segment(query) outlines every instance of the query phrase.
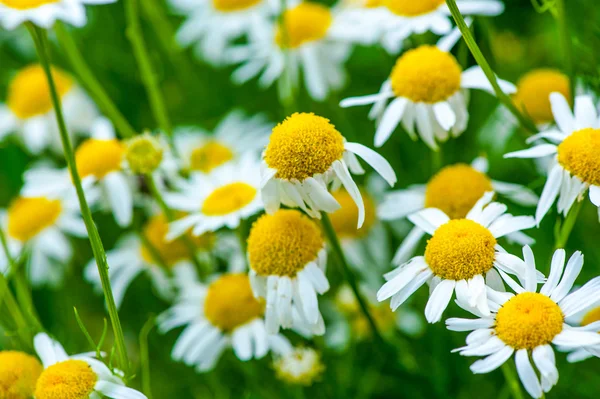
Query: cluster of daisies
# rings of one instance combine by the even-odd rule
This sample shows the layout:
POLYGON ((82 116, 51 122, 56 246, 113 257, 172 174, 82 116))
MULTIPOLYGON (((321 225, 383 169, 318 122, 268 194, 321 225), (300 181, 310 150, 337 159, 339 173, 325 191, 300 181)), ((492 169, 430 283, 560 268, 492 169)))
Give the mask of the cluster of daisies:
MULTIPOLYGON (((21 192, 0 215, 3 237, 0 272, 9 277, 14 266, 22 263, 32 287, 60 286, 74 255, 74 238, 85 239, 88 235, 74 181, 64 163, 48 78, 51 74, 74 146, 74 167, 81 179, 81 189, 93 213, 108 213, 124 233, 106 254, 112 291, 117 307, 121 306, 134 279, 149 279, 156 295, 170 305, 156 320, 159 333, 179 330, 170 356, 202 373, 214 369, 225 351, 231 350, 241 362, 272 355, 275 375, 290 384, 311 385, 325 369, 319 352, 311 347, 311 338, 326 334, 326 345, 348 345, 352 339, 369 338, 373 328, 385 335, 398 329, 411 336, 421 333, 423 316, 431 324, 442 320, 451 300, 475 317, 445 319, 451 331, 470 331, 465 346, 455 350, 462 355, 485 357, 470 366, 474 373, 490 373, 513 357, 524 388, 534 398, 543 397, 558 381, 554 348, 567 353, 570 362, 600 355, 600 277, 576 288, 575 282, 583 267, 583 253, 555 250, 547 277, 537 268, 532 249, 536 241, 524 231, 537 227, 556 202, 558 213, 567 217, 585 195, 600 209, 600 121, 597 103, 584 91, 572 99, 568 78, 557 70, 535 70, 515 84, 499 79, 497 84, 542 131, 527 140, 533 147, 507 154, 505 158, 534 158, 548 175, 541 196, 523 185, 490 179, 488 161, 483 157, 443 167, 428 182, 389 192, 397 181, 393 167, 380 155, 366 145, 348 141, 329 119, 307 112, 295 112, 276 125, 263 116, 233 110, 214 127, 181 126, 171 136, 154 131, 123 140, 68 71, 31 64, 15 72, 0 110, 0 138, 19 142, 37 161, 26 171, 21 192), (322 296, 332 289, 326 269, 330 263, 350 266, 345 272, 358 275, 359 285, 335 287, 334 300, 322 296), (409 231, 393 230, 402 243, 392 255, 389 229, 405 218, 415 226, 409 231), (429 298, 423 312, 407 301, 423 284, 429 286, 429 298), (505 200, 526 207, 536 207, 535 216, 510 215, 505 200), (522 246, 522 257, 506 252, 504 242, 522 246), (357 184, 355 176, 366 174, 365 166, 376 171, 357 184), (329 262, 329 251, 335 252, 338 262, 329 262), (427 236, 424 252, 417 254, 427 236)), ((277 84, 281 101, 288 101, 302 86, 314 100, 322 101, 346 82, 345 64, 355 46, 378 46, 399 58, 377 93, 341 100, 341 108, 372 105, 368 117, 374 121, 373 145, 381 148, 400 127, 435 152, 443 142, 464 132, 469 124, 469 88, 497 94, 480 67, 464 68, 450 51, 462 36, 452 25, 446 3, 441 0, 341 1, 332 8, 310 2, 263 0, 169 0, 174 11, 186 18, 176 35, 180 44, 193 47, 195 55, 217 66, 239 65, 230 78, 239 85, 256 77, 263 88, 277 84), (428 32, 441 36, 435 45, 410 43, 411 36, 428 32)), ((18 351, 0 351, 0 396, 19 399, 88 398, 143 399, 145 395, 126 386, 125 373, 105 364, 106 356, 98 351, 69 357, 60 344, 42 332, 33 338, 37 357, 18 351)), ((0 25, 9 30, 26 23, 50 29, 57 19, 79 27, 86 23, 85 4, 104 4, 111 0, 0 0, 0 25)), ((505 9, 500 1, 458 0, 462 14, 495 16, 505 9)), ((100 294, 105 283, 94 258, 84 268, 83 277, 100 294)))

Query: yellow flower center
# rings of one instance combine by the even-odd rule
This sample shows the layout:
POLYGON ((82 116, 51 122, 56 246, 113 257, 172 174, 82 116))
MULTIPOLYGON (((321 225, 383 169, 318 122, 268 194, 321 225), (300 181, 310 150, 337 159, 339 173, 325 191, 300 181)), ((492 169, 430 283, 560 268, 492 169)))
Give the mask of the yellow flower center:
POLYGON ((571 102, 570 91, 570 85, 568 77, 559 71, 550 69, 539 69, 530 72, 522 77, 518 83, 514 101, 538 124, 552 122, 554 119, 549 98, 551 93, 556 92, 560 93, 571 102))
POLYGON ((584 182, 593 185, 600 185, 600 129, 586 128, 573 133, 564 140, 558 147, 558 160, 561 165, 574 176, 576 176, 584 182))
POLYGON ((600 321, 600 307, 596 307, 590 311, 585 314, 582 320, 581 325, 583 326, 588 325, 594 322, 599 321, 600 321))
POLYGON ((383 0, 382 2, 392 13, 402 16, 409 17, 413 17, 426 14, 436 10, 443 4, 445 0, 383 0))
POLYGON ((441 226, 436 230, 432 238, 428 241, 425 253, 425 260, 435 275, 445 279, 458 281, 470 279, 477 275, 484 274, 492 268, 495 256, 495 250, 496 240, 489 230, 477 223, 467 219, 452 220, 441 226))
POLYGON ((230 214, 240 210, 251 203, 256 197, 258 192, 256 188, 246 183, 240 182, 235 182, 218 188, 211 193, 204 201, 201 212, 208 216, 222 216, 230 214))
POLYGON ((42 197, 27 198, 21 197, 13 202, 8 210, 8 234, 12 237, 23 242, 27 241, 55 223, 61 214, 62 208, 61 204, 59 200, 53 200, 42 197))
POLYGON ((242 11, 250 8, 260 3, 263 0, 212 0, 214 8, 219 11, 227 13, 227 12, 231 12, 242 11))
POLYGON ((323 39, 326 35, 332 23, 332 17, 331 13, 327 7, 320 4, 304 2, 291 9, 285 11, 283 18, 283 24, 279 24, 275 37, 275 41, 280 47, 297 48, 306 43, 323 39))
POLYGON ((81 360, 69 360, 52 365, 44 370, 38 380, 35 395, 35 399, 87 399, 94 390, 98 377, 89 364, 81 360))
POLYGON ((344 138, 327 119, 310 113, 295 113, 274 128, 264 155, 265 161, 270 168, 277 170, 276 178, 302 181, 307 178, 318 174, 322 174, 329 170, 333 162, 342 158, 344 150, 344 138))
POLYGON ((251 267, 257 274, 265 276, 274 275, 295 277, 296 273, 304 269, 306 264, 317 259, 319 251, 323 249, 324 243, 320 229, 312 220, 295 210, 280 210, 272 215, 263 215, 252 226, 248 240, 248 254, 251 267))
POLYGON ((190 166, 192 170, 199 171, 207 173, 233 159, 234 155, 233 151, 228 147, 216 141, 209 141, 204 145, 193 150, 190 157, 190 166))
POLYGON ((466 164, 455 164, 444 168, 431 178, 427 185, 425 195, 425 208, 438 208, 448 215, 452 219, 456 219, 465 218, 467 214, 481 197, 487 192, 493 191, 491 180, 484 174, 466 164))
POLYGON ((563 329, 564 316, 559 306, 547 296, 537 293, 525 292, 515 296, 506 302, 499 310, 496 316, 496 323, 495 330, 498 337, 506 344, 518 350, 523 349, 531 350, 539 346, 549 344, 563 329))
MULTIPOLYGON (((53 108, 50 92, 45 73, 40 65, 31 65, 20 70, 10 83, 8 91, 7 105, 16 116, 21 119, 25 119, 44 114, 50 112, 53 108)), ((74 83, 70 77, 57 69, 53 68, 52 73, 58 93, 61 98, 70 91, 74 83)), ((28 1, 22 2, 11 0, 0 0, 2 3, 14 8, 32 8, 44 3, 48 3, 48 1, 28 1)))
POLYGON ((125 154, 125 158, 127 161, 129 166, 134 173, 144 174, 148 174, 156 170, 162 161, 163 157, 163 150, 159 142, 149 134, 144 134, 133 138, 128 141, 125 154))
POLYGON ((25 353, 14 351, 0 351, 0 399, 30 399, 34 392, 37 381, 43 369, 43 367, 37 359, 25 353))
POLYGON ((404 97, 414 102, 435 103, 446 100, 460 90, 462 69, 452 54, 443 51, 434 46, 425 45, 408 51, 397 60, 390 77, 393 91, 397 97, 404 97))
POLYGON ((80 145, 75 154, 77 168, 82 179, 91 175, 99 179, 114 171, 120 170, 125 151, 124 145, 116 139, 105 140, 93 139, 88 139, 80 145))
POLYGON ((332 194, 342 207, 329 215, 331 221, 336 232, 340 238, 358 238, 366 236, 376 221, 376 208, 373 199, 365 192, 361 190, 361 194, 365 205, 365 221, 361 229, 357 229, 358 213, 358 208, 353 199, 346 190, 341 189, 332 194))
POLYGON ((321 360, 320 354, 314 350, 309 348, 295 348, 293 352, 284 356, 277 358, 273 364, 277 378, 290 384, 294 384, 308 386, 312 385, 321 375, 324 371, 325 367, 321 360))
POLYGON ((213 325, 219 328, 223 331, 229 332, 240 326, 245 324, 263 315, 264 309, 264 302, 255 298, 253 294, 247 274, 227 274, 210 284, 204 303, 204 315, 213 325))
POLYGON ((20 10, 24 10, 39 7, 43 5, 55 3, 59 2, 61 0, 0 0, 0 4, 2 4, 10 8, 18 9, 20 10))

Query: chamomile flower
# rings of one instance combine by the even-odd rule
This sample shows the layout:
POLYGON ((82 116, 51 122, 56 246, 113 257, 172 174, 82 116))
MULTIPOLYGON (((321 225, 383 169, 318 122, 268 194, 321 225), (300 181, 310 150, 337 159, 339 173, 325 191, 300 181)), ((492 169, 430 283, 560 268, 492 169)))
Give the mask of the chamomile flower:
POLYGON ((488 287, 488 306, 492 313, 484 314, 463 303, 463 307, 479 317, 478 319, 450 318, 446 323, 451 331, 473 331, 467 338, 467 345, 456 350, 464 356, 487 356, 471 365, 471 370, 477 374, 490 372, 501 366, 514 354, 518 374, 525 389, 534 398, 543 397, 543 392, 549 392, 558 381, 559 375, 555 362, 555 355, 551 344, 572 349, 600 344, 600 334, 582 327, 573 327, 564 320, 600 299, 600 278, 595 278, 576 291, 569 293, 583 265, 583 255, 578 251, 570 258, 565 268, 565 251, 560 249, 555 252, 552 260, 550 275, 538 293, 537 289, 538 281, 533 253, 529 247, 523 247, 524 261, 515 256, 508 255, 514 259, 510 262, 518 266, 524 274, 520 274, 521 285, 506 275, 506 281, 516 293, 498 292, 488 287), (531 359, 539 372, 540 376, 536 375, 531 359))
MULTIPOLYGON (((575 314, 567 319, 567 323, 570 325, 575 325, 580 326, 587 331, 594 331, 600 333, 600 302, 581 312, 575 314)), ((600 344, 594 346, 583 348, 578 348, 570 351, 567 357, 568 361, 573 363, 585 360, 595 356, 600 358, 600 344)))
MULTIPOLYGON (((341 102, 339 106, 346 107, 373 104, 368 118, 378 121, 374 141, 376 147, 382 146, 401 123, 410 136, 416 140, 415 125, 421 138, 433 151, 438 149, 437 141, 445 142, 451 136, 456 137, 466 130, 469 116, 467 109, 468 89, 479 89, 495 94, 481 67, 475 66, 464 71, 456 59, 449 51, 460 37, 460 32, 456 30, 438 41, 437 46, 423 45, 405 52, 397 61, 391 72, 390 76, 382 85, 379 93, 367 96, 347 98, 341 102), (389 98, 394 99, 387 104, 389 98)), ((500 87, 507 93, 512 93, 517 90, 511 83, 499 80, 500 87)))
POLYGON ((287 383, 295 385, 310 386, 320 378, 325 369, 325 367, 318 352, 311 348, 303 347, 299 347, 288 353, 281 356, 277 356, 273 362, 273 366, 277 378, 287 383))
POLYGON ((280 3, 276 0, 169 0, 175 11, 185 16, 186 20, 177 33, 176 40, 185 47, 193 46, 196 56, 217 65, 221 64, 223 60, 223 51, 235 41, 243 37, 249 40, 257 36, 262 36, 269 25, 271 19, 277 12, 280 3))
POLYGON ((296 210, 280 210, 272 215, 263 215, 253 224, 249 235, 247 249, 250 268, 250 281, 255 295, 266 300, 266 312, 265 317, 267 332, 276 333, 281 328, 291 328, 296 324, 303 327, 313 334, 322 335, 326 329, 318 305, 317 294, 323 294, 329 290, 329 283, 325 274, 327 256, 324 239, 318 226, 314 221, 296 210))
POLYGON ((565 97, 558 93, 551 93, 550 98, 553 114, 558 129, 551 129, 528 138, 530 142, 540 139, 547 139, 550 143, 545 142, 528 149, 507 154, 504 158, 540 158, 552 155, 555 159, 551 162, 547 180, 538 204, 535 217, 538 226, 558 197, 558 212, 566 216, 576 200, 581 201, 584 194, 589 190, 589 197, 593 204, 598 207, 600 216, 600 159, 598 155, 600 148, 600 120, 595 106, 591 97, 583 95, 575 98, 575 110, 573 114, 565 97))
POLYGON ((351 53, 351 44, 331 36, 331 28, 335 17, 330 9, 323 5, 311 2, 300 2, 284 12, 281 24, 272 24, 270 32, 249 42, 248 44, 232 47, 227 53, 228 62, 232 64, 243 64, 232 75, 232 79, 235 83, 242 84, 259 75, 259 85, 264 88, 271 86, 278 79, 280 84, 280 97, 285 98, 291 95, 300 85, 300 74, 302 73, 304 84, 309 94, 314 100, 322 101, 333 91, 339 89, 345 84, 346 76, 344 65, 351 53))
MULTIPOLYGON (((48 147, 58 150, 62 149, 59 138, 58 126, 56 121, 46 75, 41 66, 36 63, 23 68, 14 76, 9 85, 6 104, 0 104, 0 139, 12 133, 17 134, 29 151, 34 154, 38 154, 48 147)), ((65 118, 69 131, 80 134, 90 134, 91 122, 97 117, 97 111, 93 103, 78 85, 74 81, 72 77, 57 68, 53 68, 52 72, 61 101, 65 118)), ((0 20, 2 17, 1 9, 3 4, 0 0, 0 20)))
POLYGON ((42 366, 38 359, 30 355, 23 352, 13 351, 0 351, 0 397, 8 399, 29 399, 33 396, 38 378, 42 372, 42 366))
POLYGON ((113 3, 118 0, 0 0, 0 24, 4 29, 11 30, 27 22, 31 22, 39 27, 47 29, 51 28, 55 22, 59 20, 78 27, 84 26, 87 21, 85 10, 85 5, 92 4, 92 5, 113 3))
POLYGON ((396 181, 395 173, 387 161, 374 151, 360 144, 346 142, 344 138, 327 119, 310 113, 295 113, 274 128, 268 145, 263 154, 263 167, 261 189, 266 211, 272 213, 279 209, 281 204, 292 207, 299 207, 313 217, 320 218, 320 210, 330 213, 339 209, 340 205, 327 189, 331 183, 339 185, 340 181, 358 206, 358 229, 362 226, 365 220, 365 211, 364 202, 359 190, 350 173, 360 174, 365 173, 355 155, 359 156, 369 163, 392 187, 396 181))
MULTIPOLYGON (((525 206, 536 206, 539 199, 533 191, 522 185, 493 180, 487 174, 489 165, 485 158, 481 157, 475 159, 470 165, 461 163, 446 166, 433 176, 426 185, 412 185, 406 189, 389 192, 377 210, 379 219, 390 221, 404 218, 413 213, 426 208, 437 208, 441 210, 452 219, 464 218, 477 202, 486 192, 493 191, 505 198, 517 204, 525 206)), ((393 263, 399 265, 407 261, 411 256, 425 234, 420 228, 414 227, 404 240, 394 256, 393 263)), ((522 232, 515 232, 507 235, 507 240, 524 245, 534 244, 533 240, 522 232)))
POLYGON ((164 333, 180 326, 186 326, 171 351, 173 359, 195 367, 198 372, 205 372, 214 368, 218 360, 226 348, 232 346, 236 356, 243 361, 263 358, 270 351, 281 354, 288 353, 292 348, 286 338, 279 334, 271 335, 267 333, 263 316, 265 307, 264 301, 254 298, 247 274, 226 274, 217 278, 207 286, 197 283, 187 282, 186 289, 182 291, 175 305, 159 316, 158 321, 159 331, 164 333))
POLYGON ((454 293, 484 314, 490 315, 486 294, 486 282, 496 287, 502 283, 497 271, 520 275, 524 270, 512 262, 506 262, 504 250, 497 244, 497 239, 511 233, 533 227, 535 223, 534 218, 527 216, 514 216, 506 213, 507 205, 491 202, 494 192, 487 192, 467 214, 465 218, 453 219, 437 208, 428 208, 413 214, 408 217, 411 222, 432 236, 427 243, 424 256, 416 256, 385 276, 388 281, 382 286, 377 295, 378 301, 383 301, 391 297, 391 306, 394 310, 423 285, 429 281, 432 289, 425 311, 426 318, 431 324, 440 320, 454 293))
POLYGON ((252 156, 248 156, 238 162, 226 164, 208 175, 198 174, 191 175, 190 182, 182 186, 181 192, 165 194, 165 199, 171 208, 186 213, 186 216, 172 223, 167 238, 173 239, 183 234, 191 228, 193 235, 197 236, 208 231, 215 231, 223 227, 234 229, 238 227, 241 221, 246 219, 263 209, 260 192, 260 171, 258 161, 252 156))
POLYGON ((115 399, 146 399, 145 395, 133 389, 126 387, 120 377, 112 372, 103 362, 85 354, 70 356, 66 353, 61 344, 44 333, 39 333, 34 339, 35 349, 45 368, 37 381, 34 397, 38 399, 66 398, 73 399, 99 399, 103 397, 115 399))

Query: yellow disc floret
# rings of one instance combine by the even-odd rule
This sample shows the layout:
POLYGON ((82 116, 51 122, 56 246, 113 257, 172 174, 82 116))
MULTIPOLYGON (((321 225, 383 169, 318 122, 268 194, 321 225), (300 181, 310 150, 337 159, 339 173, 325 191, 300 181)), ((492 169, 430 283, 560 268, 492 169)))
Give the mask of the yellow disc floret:
MULTIPOLYGON (((10 84, 8 91, 7 105, 12 112, 20 119, 26 119, 35 116, 46 114, 52 110, 52 100, 50 95, 50 91, 44 71, 40 65, 31 65, 21 70, 14 78, 10 84)), ((72 79, 64 73, 54 68, 53 67, 52 73, 58 93, 61 98, 70 91, 73 85, 72 79)), ((45 3, 38 1, 29 1, 21 2, 22 7, 17 6, 20 2, 17 0, 2 0, 0 2, 14 8, 32 8, 40 5, 34 3, 45 3)))
POLYGON ((341 208, 329 215, 330 219, 335 230, 340 238, 358 238, 363 237, 368 234, 371 228, 376 223, 376 208, 373 199, 365 192, 361 190, 361 193, 365 207, 365 220, 363 226, 357 230, 358 211, 358 207, 352 198, 346 190, 342 189, 332 193, 333 197, 337 200, 341 208))
POLYGON ((434 46, 425 45, 408 51, 397 60, 390 77, 393 91, 397 97, 404 97, 414 102, 419 102, 431 104, 446 100, 460 90, 462 69, 452 54, 443 51, 434 46))
POLYGON ((582 326, 584 326, 594 323, 592 322, 600 321, 600 307, 597 307, 587 312, 584 316, 581 323, 582 326))
POLYGON ((252 226, 248 240, 248 254, 251 267, 257 274, 265 276, 274 275, 295 277, 296 273, 304 269, 306 264, 317 259, 319 252, 324 248, 324 241, 320 230, 312 220, 295 210, 280 210, 272 215, 263 215, 252 226))
POLYGON ((264 311, 264 302, 255 298, 253 294, 247 274, 227 274, 210 284, 204 303, 204 315, 212 324, 222 330, 228 332, 257 318, 262 316, 264 311))
POLYGON ((82 179, 91 175, 100 180, 109 173, 120 170, 125 151, 124 145, 116 139, 103 140, 95 139, 88 139, 80 145, 75 154, 77 168, 82 179))
POLYGON ((549 344, 563 329, 564 316, 559 306, 548 297, 542 294, 530 292, 525 292, 515 296, 506 302, 499 310, 496 316, 495 330, 498 337, 506 344, 518 350, 523 349, 531 350, 539 346, 549 344))
POLYGON ((514 101, 538 124, 552 122, 554 119, 549 98, 550 94, 554 92, 560 93, 571 102, 569 77, 559 71, 551 69, 539 69, 530 72, 522 77, 518 83, 514 101))
POLYGON ((344 151, 344 138, 327 119, 310 113, 295 113, 274 128, 264 155, 265 161, 270 168, 277 170, 276 178, 302 181, 309 177, 327 172, 331 167, 334 161, 342 159, 344 151))
POLYGON ((0 351, 0 399, 30 399, 34 392, 37 380, 43 369, 41 363, 34 357, 22 352, 12 351, 0 351))
POLYGON ((159 141, 149 134, 144 134, 128 140, 125 154, 125 158, 129 166, 134 173, 143 174, 148 174, 156 170, 162 161, 163 157, 163 150, 159 141))
POLYGON ((35 395, 35 399, 87 399, 94 390, 98 377, 89 364, 81 360, 68 360, 53 365, 44 370, 38 380, 35 395))
POLYGON ((600 129, 587 128, 574 132, 563 141, 558 147, 558 160, 561 165, 574 176, 576 176, 585 183, 596 186, 600 185, 600 129))
POLYGON ((452 220, 441 226, 436 230, 432 238, 428 241, 425 253, 425 260, 435 275, 447 280, 469 280, 475 276, 484 274, 492 268, 495 256, 495 250, 496 240, 489 230, 477 223, 467 219, 452 220))
POLYGON ((13 202, 8 210, 8 234, 12 237, 20 241, 27 241, 55 223, 61 214, 62 208, 60 201, 41 197, 29 197, 31 198, 20 197, 13 202))
POLYGON ((230 214, 240 210, 249 205, 257 196, 258 191, 255 187, 243 182, 234 182, 218 188, 211 193, 204 201, 201 212, 208 216, 222 216, 230 214))
POLYGON ((279 26, 276 33, 275 40, 281 47, 296 48, 306 43, 323 39, 332 23, 332 16, 330 11, 327 7, 320 4, 308 2, 304 2, 291 9, 285 11, 283 17, 283 24, 279 26))
POLYGON ((295 348, 293 352, 285 355, 276 359, 273 364, 277 378, 290 384, 294 384, 306 386, 310 386, 317 380, 318 380, 325 369, 325 367, 321 360, 320 354, 314 350, 309 348, 295 348))
POLYGON ((263 0, 212 0, 213 5, 216 10, 227 13, 228 12, 244 11, 260 3, 263 0))
POLYGON ((216 141, 210 141, 203 145, 193 150, 190 156, 190 168, 196 171, 200 171, 204 173, 208 173, 217 167, 222 165, 234 158, 234 153, 230 148, 216 141))
POLYGON ((382 4, 395 14, 407 17, 412 17, 427 14, 439 8, 444 2, 444 0, 383 0, 382 4))
POLYGON ((464 218, 480 198, 487 192, 493 191, 491 180, 484 174, 466 164, 455 164, 444 168, 431 178, 426 187, 425 198, 425 208, 438 208, 448 215, 452 219, 464 218))

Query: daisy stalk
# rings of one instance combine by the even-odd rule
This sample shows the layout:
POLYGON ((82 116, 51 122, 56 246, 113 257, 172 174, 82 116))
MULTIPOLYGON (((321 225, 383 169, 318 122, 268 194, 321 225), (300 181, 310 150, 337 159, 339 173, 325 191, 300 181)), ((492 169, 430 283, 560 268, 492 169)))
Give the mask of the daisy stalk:
POLYGON ((495 75, 485 57, 476 42, 473 35, 459 10, 455 0, 446 0, 446 3, 466 43, 477 63, 482 69, 488 80, 492 86, 497 97, 517 119, 524 128, 531 133, 537 133, 538 130, 533 122, 521 113, 511 99, 501 88, 495 75))
POLYGON ((562 44, 565 69, 566 72, 569 77, 570 83, 571 98, 575 98, 575 88, 576 84, 575 80, 574 67, 572 55, 572 42, 569 33, 566 13, 565 0, 556 0, 555 4, 556 10, 555 15, 558 21, 558 25, 560 37, 562 44))
POLYGON ((500 367, 506 380, 508 386, 514 399, 523 399, 525 398, 521 388, 521 386, 513 368, 509 363, 505 363, 500 367))
POLYGON ((568 241, 570 235, 573 229, 583 204, 583 201, 577 201, 564 219, 562 223, 560 223, 560 216, 557 222, 555 229, 555 242, 554 249, 559 249, 564 248, 568 241))
POLYGON ((27 26, 34 41, 41 64, 46 74, 60 135, 67 164, 78 198, 82 215, 99 272, 107 308, 115 337, 117 352, 121 369, 128 375, 130 365, 127 352, 123 333, 109 278, 108 269, 109 269, 104 248, 85 196, 78 170, 77 170, 73 148, 63 115, 61 103, 51 71, 50 62, 49 46, 46 31, 28 22, 27 26))

